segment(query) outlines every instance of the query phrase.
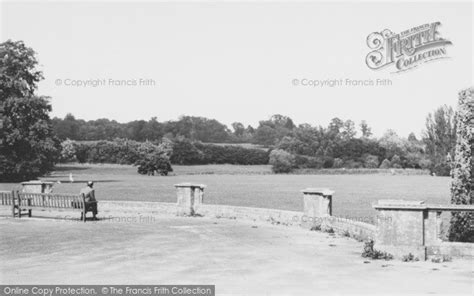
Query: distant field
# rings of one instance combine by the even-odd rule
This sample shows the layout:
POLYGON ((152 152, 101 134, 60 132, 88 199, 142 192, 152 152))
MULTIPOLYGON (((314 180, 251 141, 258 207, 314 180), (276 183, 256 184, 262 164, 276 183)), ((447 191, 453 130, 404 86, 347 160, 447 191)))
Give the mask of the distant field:
MULTIPOLYGON (((95 181, 98 200, 131 200, 176 202, 176 195, 174 185, 181 182, 193 182, 206 184, 205 203, 285 209, 290 210, 302 210, 302 189, 309 187, 328 187, 336 191, 333 200, 335 215, 356 219, 371 220, 375 212, 370 205, 380 199, 396 199, 423 200, 435 203, 450 203, 449 190, 450 178, 425 175, 372 174, 314 175, 295 174, 291 175, 273 175, 269 166, 244 166, 222 165, 190 166, 173 166, 175 175, 166 177, 152 176, 143 176, 136 173, 136 168, 132 166, 112 165, 60 165, 50 176, 42 179, 63 182, 54 186, 54 193, 77 193, 87 180, 95 181), (69 173, 73 173, 74 183, 69 183, 69 173)), ((12 183, 0 183, 0 190, 18 189, 21 185, 12 183)))

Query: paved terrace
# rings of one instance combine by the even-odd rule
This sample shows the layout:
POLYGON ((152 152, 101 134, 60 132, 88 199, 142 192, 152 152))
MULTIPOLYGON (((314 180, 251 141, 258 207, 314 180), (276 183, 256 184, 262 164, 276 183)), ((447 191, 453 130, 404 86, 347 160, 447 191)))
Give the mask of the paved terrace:
POLYGON ((190 218, 167 216, 125 216, 121 213, 107 213, 107 217, 97 222, 82 223, 77 220, 78 213, 70 213, 75 219, 33 218, 12 219, 4 216, 0 218, 0 283, 8 284, 215 284, 217 295, 233 294, 250 295, 314 295, 347 293, 354 294, 473 294, 473 262, 468 259, 458 259, 445 263, 366 260, 360 256, 364 244, 349 238, 264 222, 200 217, 190 218))

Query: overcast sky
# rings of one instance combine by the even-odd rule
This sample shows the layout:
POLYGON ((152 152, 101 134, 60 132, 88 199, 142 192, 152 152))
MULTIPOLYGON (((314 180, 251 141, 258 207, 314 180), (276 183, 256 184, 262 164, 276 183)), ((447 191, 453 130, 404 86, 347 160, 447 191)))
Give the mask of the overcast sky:
POLYGON ((366 120, 378 136, 390 127, 405 137, 412 131, 419 135, 424 126, 426 115, 442 104, 455 106, 459 90, 473 85, 473 12, 471 3, 418 3, 310 2, 228 2, 224 3, 202 2, 82 2, 26 2, 12 1, 1 4, 1 40, 22 40, 36 51, 45 79, 40 85, 38 94, 52 96, 53 116, 63 117, 69 112, 82 119, 110 118, 123 122, 156 116, 159 121, 176 119, 181 115, 205 116, 229 124, 236 121, 256 126, 259 121, 277 113, 289 116, 297 123, 326 125, 333 116, 356 121, 366 120), (449 58, 423 64, 413 70, 394 74, 393 66, 376 72, 368 68, 364 60, 369 51, 365 40, 371 32, 389 29, 396 33, 424 24, 441 21, 440 35, 454 44, 446 48, 449 58), (355 86, 317 87, 301 86, 302 79, 315 80, 338 79, 365 80, 390 79, 393 84, 384 86, 355 86), (135 81, 136 86, 112 86, 110 79, 135 81), (86 87, 71 84, 89 80, 102 82, 106 84, 86 87))

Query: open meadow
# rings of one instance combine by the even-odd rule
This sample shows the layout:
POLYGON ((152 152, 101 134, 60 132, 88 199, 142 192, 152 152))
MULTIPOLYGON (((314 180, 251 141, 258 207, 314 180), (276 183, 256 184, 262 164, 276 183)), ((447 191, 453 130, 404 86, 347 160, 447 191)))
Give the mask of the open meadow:
MULTIPOLYGON (((305 175, 301 174, 279 175, 272 174, 269 166, 206 165, 202 166, 174 166, 174 175, 165 177, 139 175, 136 171, 136 167, 123 165, 71 164, 58 166, 51 175, 42 179, 62 182, 54 185, 54 192, 75 194, 84 186, 86 181, 91 180, 95 182, 96 195, 99 200, 124 200, 170 202, 176 202, 176 193, 173 185, 182 182, 193 182, 207 185, 205 192, 205 203, 302 211, 303 207, 301 190, 308 187, 327 187, 336 191, 333 200, 334 215, 371 222, 375 213, 371 205, 379 199, 393 199, 424 200, 428 202, 445 204, 450 202, 449 190, 450 178, 444 177, 433 177, 428 175, 354 174, 305 175), (75 182, 68 181, 70 172, 75 182)), ((0 183, 0 190, 20 189, 20 185, 16 183, 0 183)))

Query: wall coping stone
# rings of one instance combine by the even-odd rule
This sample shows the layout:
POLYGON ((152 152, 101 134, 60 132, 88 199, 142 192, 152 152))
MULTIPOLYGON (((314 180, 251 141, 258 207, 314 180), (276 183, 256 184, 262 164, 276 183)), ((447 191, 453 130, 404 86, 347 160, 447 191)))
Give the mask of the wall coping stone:
POLYGON ((327 188, 307 188, 300 191, 306 194, 313 194, 327 196, 331 196, 336 192, 327 188))
POLYGON ((206 188, 206 185, 202 184, 192 183, 180 183, 173 185, 177 188, 181 187, 185 187, 198 188, 202 189, 206 188))

